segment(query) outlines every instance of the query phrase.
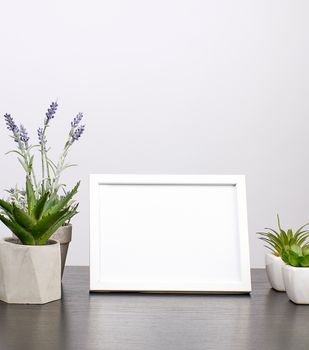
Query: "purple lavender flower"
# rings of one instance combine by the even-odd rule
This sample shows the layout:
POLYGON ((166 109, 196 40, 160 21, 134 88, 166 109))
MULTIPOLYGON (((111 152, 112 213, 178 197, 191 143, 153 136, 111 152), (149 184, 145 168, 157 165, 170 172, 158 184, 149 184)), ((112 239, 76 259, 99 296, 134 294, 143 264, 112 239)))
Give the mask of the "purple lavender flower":
POLYGON ((79 124, 81 121, 83 117, 83 114, 82 113, 78 113, 76 117, 75 117, 71 123, 71 127, 74 128, 76 128, 79 124))
POLYGON ((47 125, 51 119, 53 119, 55 115, 58 105, 57 102, 52 102, 49 109, 48 110, 46 114, 45 125, 47 125))
POLYGON ((40 145, 44 144, 43 145, 45 149, 45 147, 47 142, 46 137, 45 135, 43 140, 43 129, 41 128, 40 127, 37 131, 39 142, 40 145))
POLYGON ((16 143, 20 142, 19 141, 19 128, 18 128, 10 114, 7 114, 7 112, 4 116, 7 127, 8 130, 12 131, 13 135, 13 138, 16 143))
POLYGON ((24 144, 25 149, 28 149, 28 145, 29 137, 27 131, 23 125, 21 123, 20 128, 20 139, 24 144))
POLYGON ((75 130, 72 135, 72 142, 76 141, 80 138, 83 133, 85 129, 85 125, 82 125, 80 126, 76 129, 75 130))
POLYGON ((39 128, 37 131, 39 142, 41 145, 42 143, 43 132, 42 128, 39 128))
POLYGON ((19 132, 19 130, 13 119, 10 114, 7 114, 7 112, 4 116, 7 127, 7 129, 13 132, 14 134, 19 132))

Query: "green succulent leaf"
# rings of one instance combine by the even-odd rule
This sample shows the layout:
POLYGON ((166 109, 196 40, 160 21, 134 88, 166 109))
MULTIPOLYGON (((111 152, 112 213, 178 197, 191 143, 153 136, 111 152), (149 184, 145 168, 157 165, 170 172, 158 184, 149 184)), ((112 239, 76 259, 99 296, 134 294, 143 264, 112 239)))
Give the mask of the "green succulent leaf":
POLYGON ((50 228, 43 233, 36 241, 36 242, 38 245, 45 244, 46 242, 56 230, 60 227, 67 221, 71 219, 77 212, 73 211, 67 213, 58 219, 53 225, 49 227, 50 228))
POLYGON ((294 245, 291 247, 286 246, 283 250, 282 255, 282 260, 287 264, 296 267, 309 267, 309 254, 304 255, 303 253, 307 253, 308 249, 304 247, 302 248, 296 245, 294 245))
POLYGON ((279 230, 281 231, 281 227, 279 214, 277 214, 277 221, 279 230))
POLYGON ((282 241, 284 245, 288 245, 289 243, 289 239, 287 233, 283 230, 281 228, 280 232, 280 236, 282 241))
POLYGON ((56 195, 52 194, 51 194, 47 200, 44 207, 44 213, 46 213, 54 206, 59 202, 59 200, 56 195))
POLYGON ((299 237, 297 236, 302 232, 303 228, 304 228, 309 225, 309 223, 306 223, 306 224, 300 227, 295 233, 295 237, 299 237))
POLYGON ((31 209, 27 211, 13 204, 11 204, 3 200, 0 201, 0 206, 8 216, 1 215, 0 220, 21 240, 23 244, 34 245, 44 245, 53 233, 61 226, 71 219, 77 212, 78 204, 74 206, 68 204, 77 190, 79 183, 62 199, 58 199, 57 195, 52 195, 48 192, 43 193, 37 201, 30 181, 26 181, 26 189, 27 199, 31 209))
POLYGON ((271 240, 263 237, 260 237, 259 239, 264 241, 270 246, 273 248, 274 248, 275 252, 280 253, 282 251, 281 247, 271 240))
POLYGON ((0 199, 0 206, 6 213, 11 214, 13 213, 13 206, 8 202, 4 200, 0 199))
POLYGON ((309 236, 309 234, 305 234, 307 235, 302 236, 302 238, 297 240, 297 244, 301 246, 302 244, 306 242, 309 236))
POLYGON ((303 256, 299 258, 300 266, 305 267, 309 267, 309 254, 304 256, 303 256))
POLYGON ((69 202, 72 198, 77 192, 80 184, 80 183, 79 181, 72 190, 62 199, 48 210, 48 213, 52 214, 57 212, 63 209, 69 202))
POLYGON ((288 255, 286 252, 283 252, 281 256, 281 258, 283 261, 284 262, 287 264, 289 264, 289 260, 288 255))
POLYGON ((279 232, 269 227, 265 228, 266 232, 256 232, 260 237, 258 238, 266 243, 266 247, 272 251, 275 255, 279 256, 288 264, 295 266, 300 266, 300 262, 299 262, 297 257, 302 257, 300 256, 307 255, 302 253, 302 247, 307 241, 309 237, 309 230, 305 229, 309 224, 305 224, 298 228, 294 234, 292 229, 284 230, 281 226, 279 215, 277 217, 279 232))
POLYGON ((275 249, 272 249, 270 246, 264 245, 265 248, 271 251, 272 254, 276 256, 279 256, 275 249))
POLYGON ((0 220, 17 236, 23 244, 30 245, 34 245, 35 243, 35 241, 33 237, 30 232, 29 232, 17 223, 10 220, 9 220, 2 215, 0 213, 0 220))
POLYGON ((291 250, 289 252, 288 260, 288 264, 295 267, 299 267, 300 265, 300 256, 296 253, 291 250))
POLYGON ((36 222, 31 216, 22 209, 17 207, 13 204, 13 216, 15 220, 17 223, 28 231, 31 231, 36 222))
POLYGON ((280 233, 279 233, 273 229, 271 228, 266 227, 265 230, 268 230, 272 232, 278 237, 280 237, 280 233))
POLYGON ((69 211, 69 207, 68 207, 63 210, 52 214, 49 213, 41 218, 32 229, 32 233, 35 238, 36 239, 44 235, 46 231, 48 231, 50 227, 51 227, 69 211))
POLYGON ((306 246, 302 247, 302 255, 304 256, 309 255, 309 245, 304 245, 306 246))
POLYGON ((302 249, 299 245, 293 244, 290 249, 291 251, 292 252, 298 255, 298 256, 302 256, 302 249))
POLYGON ((287 231, 287 235, 289 242, 293 239, 293 234, 292 229, 290 229, 287 231))
POLYGON ((33 187, 31 182, 28 176, 27 175, 26 182, 26 191, 28 206, 28 213, 31 214, 34 207, 36 203, 36 199, 33 187))
POLYGON ((275 242, 279 245, 282 245, 282 239, 281 241, 280 236, 276 236, 276 235, 269 232, 265 233, 259 233, 260 235, 268 237, 270 239, 275 242))
POLYGON ((37 221, 38 220, 39 220, 43 214, 44 212, 44 207, 46 203, 49 196, 49 192, 46 192, 36 203, 33 209, 33 215, 37 221))

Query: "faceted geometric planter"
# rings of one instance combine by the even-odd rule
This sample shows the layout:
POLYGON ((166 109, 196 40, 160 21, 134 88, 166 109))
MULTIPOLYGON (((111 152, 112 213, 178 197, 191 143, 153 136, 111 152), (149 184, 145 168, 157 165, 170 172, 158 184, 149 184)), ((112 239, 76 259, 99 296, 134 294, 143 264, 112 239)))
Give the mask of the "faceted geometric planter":
POLYGON ((68 225, 62 226, 52 235, 50 239, 58 241, 60 243, 61 255, 61 279, 63 276, 64 268, 65 266, 68 249, 72 238, 72 225, 70 224, 68 225))
POLYGON ((61 298, 61 263, 60 246, 59 242, 49 240, 45 246, 32 246, 20 244, 19 240, 12 238, 6 238, 0 241, 0 300, 8 303, 21 304, 44 304, 61 298))

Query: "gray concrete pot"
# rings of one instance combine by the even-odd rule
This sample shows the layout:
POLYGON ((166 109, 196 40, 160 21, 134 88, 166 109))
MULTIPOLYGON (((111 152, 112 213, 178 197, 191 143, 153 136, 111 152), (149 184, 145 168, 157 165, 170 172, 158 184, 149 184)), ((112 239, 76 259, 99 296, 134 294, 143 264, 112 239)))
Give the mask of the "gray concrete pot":
POLYGON ((0 241, 0 300, 8 303, 21 304, 44 304, 61 298, 61 262, 60 245, 58 241, 49 240, 46 245, 38 246, 22 245, 18 239, 10 238, 6 238, 0 241))
POLYGON ((58 229, 51 237, 50 239, 58 241, 60 243, 61 253, 61 278, 63 275, 68 250, 72 237, 72 226, 70 223, 69 225, 63 226, 58 229))

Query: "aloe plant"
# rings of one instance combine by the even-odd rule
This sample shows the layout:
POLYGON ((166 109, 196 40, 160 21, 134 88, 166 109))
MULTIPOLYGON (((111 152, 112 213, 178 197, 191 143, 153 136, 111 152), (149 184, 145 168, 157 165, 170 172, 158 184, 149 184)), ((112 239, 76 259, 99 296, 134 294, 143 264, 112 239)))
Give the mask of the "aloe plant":
POLYGON ((296 267, 309 267, 309 245, 306 245, 302 247, 301 246, 297 244, 293 244, 290 248, 289 246, 284 247, 282 254, 282 260, 287 264, 296 267))
POLYGON ((56 194, 48 191, 42 192, 38 197, 35 192, 29 176, 26 179, 26 188, 27 210, 17 206, 14 202, 7 201, 0 199, 0 207, 2 210, 3 214, 0 214, 0 219, 20 240, 24 245, 45 245, 52 234, 67 221, 71 219, 77 212, 77 205, 73 206, 69 205, 72 198, 78 191, 79 181, 76 185, 69 193, 60 200, 56 194))
POLYGON ((277 215, 278 229, 277 231, 271 228, 265 228, 266 232, 257 232, 257 234, 261 236, 258 238, 265 242, 265 247, 268 249, 276 256, 282 257, 283 252, 289 250, 293 246, 297 246, 302 247, 306 241, 309 236, 309 230, 305 229, 309 224, 306 224, 297 229, 294 233, 292 229, 284 230, 281 227, 279 215, 277 215))

